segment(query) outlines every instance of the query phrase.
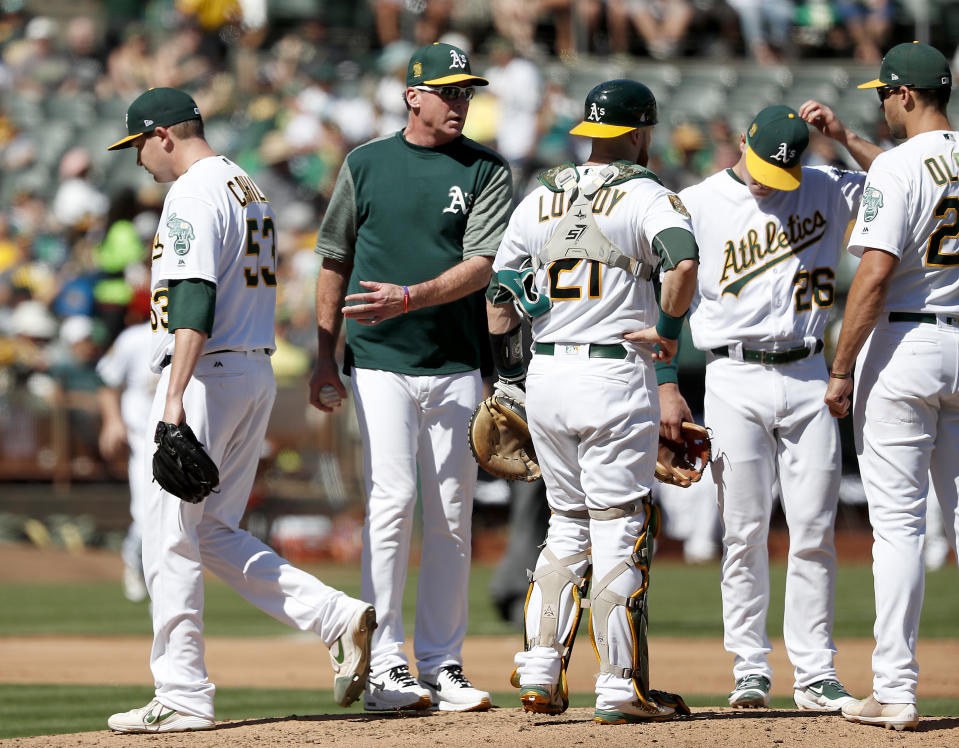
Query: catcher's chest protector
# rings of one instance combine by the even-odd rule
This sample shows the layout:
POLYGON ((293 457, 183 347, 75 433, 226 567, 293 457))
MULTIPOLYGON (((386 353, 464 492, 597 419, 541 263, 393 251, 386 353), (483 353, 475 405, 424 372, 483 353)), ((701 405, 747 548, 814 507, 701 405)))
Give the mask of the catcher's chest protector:
POLYGON ((542 249, 531 258, 534 270, 559 260, 569 258, 593 260, 624 270, 634 276, 646 280, 651 278, 653 266, 643 260, 626 256, 601 231, 594 218, 591 201, 599 190, 619 176, 620 170, 610 163, 594 175, 587 175, 579 179, 575 167, 567 167, 556 174, 555 185, 561 188, 570 204, 566 213, 542 249))

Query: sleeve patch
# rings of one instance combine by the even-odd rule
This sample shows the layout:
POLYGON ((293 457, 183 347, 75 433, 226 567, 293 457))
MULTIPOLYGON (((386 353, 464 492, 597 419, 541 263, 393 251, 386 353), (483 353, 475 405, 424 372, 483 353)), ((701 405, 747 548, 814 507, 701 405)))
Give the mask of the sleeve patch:
POLYGON ((668 198, 674 210, 688 219, 690 215, 680 197, 676 194, 669 194, 668 198))
POLYGON ((170 235, 174 240, 173 248, 176 254, 181 256, 187 254, 190 250, 190 242, 196 238, 192 224, 184 219, 177 216, 176 213, 171 213, 166 223, 170 235))
POLYGON ((864 211, 863 216, 864 221, 869 222, 873 220, 877 217, 879 209, 883 206, 883 196, 881 191, 870 185, 865 188, 862 199, 864 211))

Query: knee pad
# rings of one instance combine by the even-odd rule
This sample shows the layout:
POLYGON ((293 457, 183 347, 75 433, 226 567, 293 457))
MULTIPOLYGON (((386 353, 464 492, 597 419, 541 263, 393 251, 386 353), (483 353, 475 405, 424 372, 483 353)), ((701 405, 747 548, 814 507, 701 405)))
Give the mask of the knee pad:
POLYGON ((658 512, 646 498, 642 501, 602 511, 590 511, 591 519, 612 520, 639 514, 638 508, 644 512, 643 526, 631 554, 614 566, 604 578, 594 583, 584 607, 590 607, 590 634, 595 652, 600 664, 600 672, 632 680, 635 693, 640 700, 652 707, 650 703, 647 633, 648 624, 647 597, 653 540, 658 531, 658 512), (632 642, 630 662, 611 662, 609 640, 609 618, 617 607, 625 608, 628 633, 632 642), (638 570, 642 576, 639 587, 626 596, 610 590, 610 585, 621 575, 632 569, 638 570))

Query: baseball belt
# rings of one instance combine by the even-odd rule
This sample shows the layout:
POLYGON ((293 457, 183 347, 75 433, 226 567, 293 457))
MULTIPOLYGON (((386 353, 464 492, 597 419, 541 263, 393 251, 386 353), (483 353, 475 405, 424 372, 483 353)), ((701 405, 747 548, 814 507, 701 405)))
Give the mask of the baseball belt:
MULTIPOLYGON (((821 352, 824 346, 822 340, 817 340, 814 349, 803 346, 777 351, 742 349, 742 356, 744 361, 759 363, 766 365, 776 365, 788 363, 803 359, 815 353, 821 352)), ((710 350, 714 355, 729 357, 729 346, 722 346, 710 350)))
POLYGON ((889 322, 911 322, 931 324, 936 324, 940 318, 947 325, 959 327, 959 317, 949 316, 937 317, 937 314, 927 313, 897 312, 890 312, 888 316, 889 322))
POLYGON ((626 349, 622 344, 582 344, 562 343, 558 344, 550 343, 536 343, 535 350, 535 354, 551 356, 555 355, 555 349, 557 345, 561 347, 579 347, 588 345, 588 358, 625 359, 628 354, 626 349))
MULTIPOLYGON (((230 349, 224 349, 222 350, 210 351, 210 352, 202 354, 204 356, 227 353, 238 353, 246 352, 230 349)), ((161 359, 160 366, 161 369, 169 365, 172 361, 172 356, 168 354, 161 359)), ((254 349, 251 352, 255 353, 262 352, 267 355, 270 355, 270 349, 266 348, 254 349)))

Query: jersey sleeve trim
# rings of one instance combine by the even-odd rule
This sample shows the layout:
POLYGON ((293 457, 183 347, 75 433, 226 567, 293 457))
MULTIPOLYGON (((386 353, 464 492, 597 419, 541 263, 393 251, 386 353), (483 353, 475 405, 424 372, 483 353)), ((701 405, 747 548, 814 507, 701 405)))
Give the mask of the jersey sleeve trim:
POLYGON ((694 236, 689 230, 677 227, 670 227, 659 232, 653 239, 652 246, 661 259, 663 268, 667 270, 675 268, 680 262, 687 259, 699 260, 699 249, 694 236))

